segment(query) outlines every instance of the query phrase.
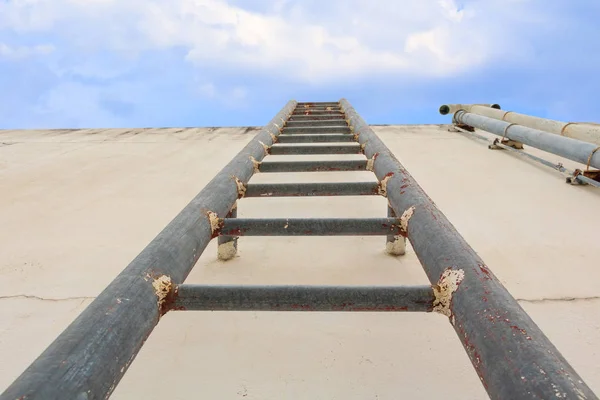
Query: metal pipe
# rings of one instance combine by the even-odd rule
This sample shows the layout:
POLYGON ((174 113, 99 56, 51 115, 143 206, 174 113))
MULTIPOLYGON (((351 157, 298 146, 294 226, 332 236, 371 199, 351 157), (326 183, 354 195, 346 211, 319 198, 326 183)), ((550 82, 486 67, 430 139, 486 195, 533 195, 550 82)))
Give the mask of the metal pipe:
POLYGON ((487 392, 492 399, 508 399, 555 398, 557 393, 566 398, 598 399, 591 390, 506 289, 485 263, 470 246, 404 167, 344 98, 341 104, 360 143, 365 145, 365 154, 374 161, 374 172, 379 180, 386 179, 386 191, 389 203, 407 229, 408 238, 435 291, 434 310, 448 317, 464 347, 487 392))
POLYGON ((211 212, 223 217, 229 212, 239 196, 238 187, 233 177, 246 184, 254 171, 254 164, 251 158, 261 160, 265 154, 263 144, 272 144, 272 135, 279 135, 279 125, 291 114, 297 103, 291 100, 200 192, 57 338, 0 396, 1 400, 28 399, 104 399, 109 397, 163 313, 164 297, 173 285, 183 282, 212 238, 211 221, 207 213, 211 212))
POLYGON ((214 286, 185 284, 177 287, 170 309, 175 310, 239 311, 262 311, 365 312, 381 311, 394 312, 430 312, 433 307, 434 296, 431 286, 372 286, 366 287, 354 286, 214 286))
POLYGON ((379 185, 377 182, 333 182, 319 183, 314 183, 252 183, 248 184, 245 194, 245 198, 258 197, 277 197, 300 196, 350 196, 373 195, 378 195, 379 185))
POLYGON ((556 135, 546 132, 506 122, 483 116, 462 111, 458 111, 454 116, 454 120, 458 123, 467 125, 516 141, 523 143, 547 152, 552 153, 577 162, 597 168, 600 168, 600 152, 597 152, 598 146, 594 144, 566 137, 556 135))
POLYGON ((284 127, 282 134, 316 134, 333 133, 337 134, 346 133, 350 133, 349 129, 347 125, 342 125, 338 126, 334 126, 312 127, 284 127))
POLYGON ((587 123, 565 122, 536 117, 509 111, 505 111, 497 110, 492 108, 473 105, 470 110, 464 110, 471 113, 499 120, 547 132, 554 134, 600 145, 600 124, 592 123, 587 123))
POLYGON ((334 154, 361 154, 361 147, 357 144, 353 144, 351 145, 275 145, 270 148, 269 153, 272 155, 311 155, 334 154))
POLYGON ((331 115, 335 116, 339 118, 343 118, 343 113, 340 111, 336 110, 314 109, 296 109, 298 110, 294 111, 293 115, 331 115))
POLYGON ((367 166, 367 160, 326 160, 324 161, 265 161, 259 164, 258 167, 259 171, 264 173, 287 172, 316 172, 339 171, 365 171, 367 166))
POLYGON ((400 224, 397 218, 325 218, 321 219, 309 218, 284 218, 264 219, 260 218, 246 219, 225 219, 220 220, 219 235, 236 236, 369 236, 394 234, 398 236, 401 232, 400 224))
POLYGON ((304 121, 308 120, 315 121, 340 120, 340 115, 291 115, 288 121, 304 121))
POLYGON ((490 148, 492 146, 497 146, 512 153, 529 159, 535 162, 537 162, 553 169, 567 175, 567 182, 570 183, 571 178, 582 184, 587 184, 596 187, 600 187, 600 182, 594 180, 580 174, 580 175, 575 176, 575 172, 566 168, 559 163, 555 164, 549 161, 525 152, 503 144, 497 139, 492 142, 486 137, 473 132, 466 131, 460 128, 457 128, 459 132, 471 137, 487 142, 490 148))
POLYGON ((303 106, 299 106, 293 111, 295 112, 310 111, 315 111, 317 110, 326 112, 333 111, 337 112, 341 112, 339 105, 327 105, 319 104, 321 105, 303 106))
POLYGON ((325 106, 335 106, 340 107, 340 106, 339 102, 298 102, 297 104, 297 108, 306 107, 306 106, 310 107, 321 106, 327 107, 325 106))
POLYGON ((321 135, 315 134, 307 134, 297 135, 280 135, 277 139, 277 143, 322 143, 345 142, 353 142, 354 140, 353 135, 343 134, 325 134, 321 135))
POLYGON ((464 110, 468 112, 472 112, 473 107, 485 108, 492 110, 500 110, 500 105, 496 104, 447 104, 440 106, 439 111, 441 115, 453 114, 460 110, 464 110))
POLYGON ((311 120, 307 119, 305 120, 301 120, 297 121, 293 120, 286 123, 286 127, 290 127, 319 126, 345 126, 346 124, 345 119, 316 120, 311 120))
POLYGON ((295 108, 294 113, 312 112, 325 113, 341 113, 340 107, 336 106, 314 106, 316 107, 312 107, 304 108, 305 107, 295 108))
POLYGON ((296 116, 300 116, 321 117, 334 117, 334 119, 340 119, 344 118, 343 114, 338 112, 327 112, 309 111, 306 111, 302 112, 298 112, 292 115, 296 116))

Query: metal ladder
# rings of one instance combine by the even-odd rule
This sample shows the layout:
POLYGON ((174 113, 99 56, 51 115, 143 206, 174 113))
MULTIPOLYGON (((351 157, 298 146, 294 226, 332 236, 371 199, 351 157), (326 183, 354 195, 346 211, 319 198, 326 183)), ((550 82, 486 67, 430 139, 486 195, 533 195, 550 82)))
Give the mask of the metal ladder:
MULTIPOLYGON (((388 206, 388 218, 356 219, 237 219, 237 203, 223 220, 219 220, 218 257, 222 260, 228 260, 235 256, 237 249, 237 240, 239 236, 249 236, 360 235, 387 235, 386 248, 389 254, 400 255, 405 253, 406 234, 392 208, 388 206)), ((363 154, 363 146, 358 143, 358 137, 352 133, 339 103, 299 103, 286 121, 282 123, 280 134, 272 137, 273 144, 269 146, 265 144, 265 157, 272 155, 288 155, 363 154)), ((237 181, 241 197, 334 196, 385 195, 387 178, 378 183, 368 182, 256 184, 237 181)), ((331 171, 372 171, 374 160, 358 160, 274 162, 264 161, 256 164, 258 172, 308 172, 331 171)))
POLYGON ((594 394, 406 170, 347 101, 329 103, 297 103, 291 100, 260 132, 164 229, 2 395, 0 399, 96 399, 109 397, 164 312, 178 310, 343 311, 407 311, 436 312, 448 317, 491 399, 525 399, 540 398, 597 399, 594 394), (185 279, 210 241, 218 237, 218 257, 226 261, 236 254, 238 236, 259 236, 350 235, 386 235, 386 247, 389 254, 402 255, 408 238, 432 285, 425 286, 241 286, 184 284, 185 279), (356 195, 382 195, 388 199, 388 217, 363 219, 237 219, 237 201, 243 197, 356 195), (371 170, 379 182, 253 184, 248 182, 254 173, 328 171, 356 171, 371 170), (365 154, 365 160, 297 161, 262 161, 267 155, 297 155, 302 154, 365 154))

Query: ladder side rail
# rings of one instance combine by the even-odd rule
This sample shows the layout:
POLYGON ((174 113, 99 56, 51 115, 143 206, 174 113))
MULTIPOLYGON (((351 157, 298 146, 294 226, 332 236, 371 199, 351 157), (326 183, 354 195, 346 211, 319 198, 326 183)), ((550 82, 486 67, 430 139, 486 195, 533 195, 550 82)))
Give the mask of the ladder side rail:
POLYGON ((386 185, 386 193, 390 204, 406 231, 411 244, 435 290, 436 296, 433 310, 448 316, 490 398, 495 399, 509 399, 556 398, 558 393, 564 398, 598 399, 592 391, 497 278, 400 162, 347 101, 343 98, 340 102, 349 122, 350 128, 364 147, 365 155, 373 160, 374 171, 378 179, 388 178, 386 185))
POLYGON ((0 396, 0 400, 29 399, 104 399, 109 397, 165 311, 169 294, 174 286, 183 282, 210 241, 214 236, 214 219, 228 214, 239 197, 237 179, 245 185, 256 170, 256 164, 266 155, 265 146, 270 146, 297 105, 292 99, 191 201, 50 345, 0 396))

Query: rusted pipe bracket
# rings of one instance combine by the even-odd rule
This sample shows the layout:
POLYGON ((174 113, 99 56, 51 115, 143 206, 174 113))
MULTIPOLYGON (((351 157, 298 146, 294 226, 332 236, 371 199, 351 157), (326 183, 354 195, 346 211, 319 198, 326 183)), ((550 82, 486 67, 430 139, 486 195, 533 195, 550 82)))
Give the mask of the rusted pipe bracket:
POLYGON ((501 147, 496 145, 499 143, 505 146, 507 146, 516 149, 521 150, 525 147, 523 147, 523 143, 516 141, 508 139, 504 139, 500 140, 498 138, 494 140, 493 144, 489 145, 488 148, 494 150, 505 150, 501 147))
POLYGON ((473 127, 465 124, 455 123, 455 126, 458 128, 465 130, 469 132, 473 132, 476 130, 473 127))
POLYGON ((598 182, 600 182, 600 170, 591 170, 583 171, 579 169, 575 169, 572 176, 566 176, 566 183, 573 185, 588 185, 588 183, 582 181, 576 178, 580 175, 584 175, 583 176, 598 182))

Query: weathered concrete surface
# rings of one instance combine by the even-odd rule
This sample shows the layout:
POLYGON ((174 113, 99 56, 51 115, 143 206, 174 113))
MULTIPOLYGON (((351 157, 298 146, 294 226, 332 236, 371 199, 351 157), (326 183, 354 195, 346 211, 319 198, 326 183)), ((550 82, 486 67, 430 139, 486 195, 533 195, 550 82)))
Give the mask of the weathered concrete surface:
MULTIPOLYGON (((0 355, 0 391, 10 384, 169 221, 257 132, 243 128, 177 129, 53 131, 0 131, 0 355)), ((481 399, 487 397, 448 321, 440 315, 405 314, 263 313, 173 312, 163 318, 111 398, 186 399, 191 396, 227 399, 336 399, 444 398, 449 399, 481 399)), ((500 151, 489 151, 485 145, 439 126, 379 126, 375 130, 595 391, 600 392, 599 335, 600 331, 600 272, 595 234, 600 218, 596 211, 600 190, 566 185, 559 173, 500 151)), ((396 259, 385 254, 385 238, 243 238, 239 240, 240 256, 226 263, 216 260, 216 242, 211 243, 187 281, 192 283, 289 284, 426 284, 427 279, 409 246, 407 255, 396 259)), ((363 217, 387 215, 383 198, 325 198, 247 199, 240 201, 239 217, 363 217)), ((264 174, 253 177, 254 182, 375 179, 371 173, 264 174)), ((547 159, 574 164, 547 154, 547 159)))

